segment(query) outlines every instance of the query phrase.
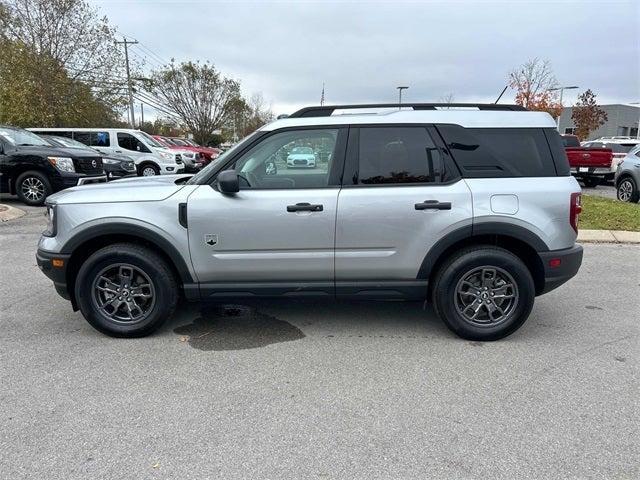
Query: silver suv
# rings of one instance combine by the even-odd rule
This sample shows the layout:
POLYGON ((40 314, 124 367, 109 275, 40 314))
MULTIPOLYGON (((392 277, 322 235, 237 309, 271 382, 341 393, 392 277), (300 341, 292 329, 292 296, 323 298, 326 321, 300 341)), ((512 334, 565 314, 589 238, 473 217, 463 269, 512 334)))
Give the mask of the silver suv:
POLYGON ((319 296, 362 299, 431 300, 436 312, 453 332, 466 339, 495 340, 515 332, 529 316, 535 297, 558 287, 576 274, 582 260, 582 248, 575 244, 580 206, 580 187, 573 177, 553 120, 547 113, 529 112, 517 106, 412 104, 309 107, 260 128, 194 176, 181 175, 120 180, 106 184, 70 189, 47 198, 49 225, 38 244, 37 261, 43 272, 53 280, 56 290, 98 330, 112 336, 129 337, 149 335, 173 314, 180 296, 192 301, 272 296, 284 297, 319 296), (289 154, 297 147, 312 149, 316 162, 314 169, 287 169, 289 154))

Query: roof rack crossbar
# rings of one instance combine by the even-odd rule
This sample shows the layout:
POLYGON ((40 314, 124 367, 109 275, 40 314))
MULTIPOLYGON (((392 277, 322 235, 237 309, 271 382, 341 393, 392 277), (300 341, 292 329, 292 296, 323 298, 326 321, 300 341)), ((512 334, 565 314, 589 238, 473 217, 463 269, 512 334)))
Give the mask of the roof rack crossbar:
POLYGON ((414 110, 433 110, 450 108, 477 108, 478 110, 493 111, 526 111, 527 109, 519 105, 495 104, 465 103, 414 103, 388 104, 376 104, 342 105, 320 106, 305 107, 288 116, 288 118, 315 117, 331 116, 335 110, 365 109, 370 108, 411 108, 414 110))

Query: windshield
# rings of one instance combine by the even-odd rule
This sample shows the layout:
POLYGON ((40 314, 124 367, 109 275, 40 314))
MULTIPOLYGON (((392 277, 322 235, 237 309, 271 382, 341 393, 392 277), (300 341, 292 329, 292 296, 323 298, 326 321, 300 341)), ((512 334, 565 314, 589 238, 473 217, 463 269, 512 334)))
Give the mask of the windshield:
POLYGON ((577 137, 572 135, 563 135, 561 136, 564 146, 567 147, 580 147, 580 144, 577 137))
POLYGON ((604 145, 606 146, 604 147, 609 148, 615 153, 627 153, 637 144, 631 143, 632 144, 627 143, 623 144, 613 143, 608 143, 604 145))
POLYGON ((137 131, 136 134, 140 136, 151 146, 157 148, 166 148, 160 143, 151 136, 145 132, 141 131, 137 131))
POLYGON ((313 154, 313 149, 309 147, 295 147, 291 152, 291 154, 313 154))
POLYGON ((226 151, 189 179, 187 183, 188 185, 199 184, 202 180, 206 178, 211 174, 218 171, 226 162, 227 159, 235 152, 252 142, 256 137, 260 136, 264 132, 256 131, 243 139, 228 150, 226 151))
POLYGON ((44 139, 50 139, 54 142, 62 146, 73 148, 91 149, 88 146, 80 142, 66 137, 52 136, 43 136, 44 139))
POLYGON ((12 128, 0 127, 0 136, 10 143, 14 146, 51 146, 48 142, 31 132, 25 130, 12 128))
POLYGON ((172 138, 173 143, 179 146, 189 146, 188 143, 187 143, 184 141, 183 140, 174 138, 173 140, 172 138))

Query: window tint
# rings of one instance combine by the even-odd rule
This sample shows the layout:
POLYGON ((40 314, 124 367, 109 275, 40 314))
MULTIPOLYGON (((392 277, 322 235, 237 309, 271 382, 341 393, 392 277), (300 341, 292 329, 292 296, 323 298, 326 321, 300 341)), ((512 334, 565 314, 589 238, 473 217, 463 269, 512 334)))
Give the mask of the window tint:
POLYGON ((580 147, 580 143, 577 137, 576 137, 572 135, 563 135, 561 136, 564 146, 567 147, 580 147))
POLYGON ((119 146, 127 150, 144 152, 148 153, 149 151, 144 144, 141 143, 137 138, 130 134, 122 132, 117 132, 117 138, 119 146))
POLYGON ((271 135, 263 140, 238 159, 233 167, 239 174, 241 178, 241 188, 276 189, 317 188, 328 186, 339 133, 339 129, 316 129, 310 130, 285 131, 271 135), (299 150, 310 152, 303 155, 297 154, 299 150))
POLYGON ((110 145, 109 140, 109 132, 73 132, 73 139, 86 145, 94 147, 107 147, 110 145))
MULTIPOLYGON (((438 129, 442 135, 464 176, 468 178, 507 177, 533 177, 556 176, 556 169, 544 129, 532 128, 465 128, 455 125, 439 125, 438 129)), ((566 160, 566 155, 558 161, 566 160)))
POLYGON ((419 183, 427 183, 439 181, 443 173, 441 153, 431 138, 426 128, 422 127, 366 127, 360 128, 359 149, 359 164, 357 178, 359 184, 419 183))

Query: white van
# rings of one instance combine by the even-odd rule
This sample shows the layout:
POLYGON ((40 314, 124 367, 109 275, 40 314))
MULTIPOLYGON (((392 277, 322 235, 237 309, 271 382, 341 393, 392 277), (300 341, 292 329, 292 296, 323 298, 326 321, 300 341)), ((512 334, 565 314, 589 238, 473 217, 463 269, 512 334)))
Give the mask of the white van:
POLYGON ((68 137, 85 144, 105 154, 125 154, 134 159, 139 175, 148 176, 154 175, 183 173, 184 165, 180 154, 165 148, 148 134, 140 130, 116 128, 29 128, 29 130, 37 134, 47 134, 68 137))

